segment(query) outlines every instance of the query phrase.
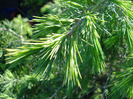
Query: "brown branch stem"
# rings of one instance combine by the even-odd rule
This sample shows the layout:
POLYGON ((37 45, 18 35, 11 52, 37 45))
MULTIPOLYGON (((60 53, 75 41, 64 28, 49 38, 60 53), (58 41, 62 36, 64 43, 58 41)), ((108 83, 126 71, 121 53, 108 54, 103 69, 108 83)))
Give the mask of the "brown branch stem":
POLYGON ((84 19, 82 19, 78 20, 78 21, 73 27, 67 34, 67 38, 68 37, 73 34, 74 30, 80 25, 83 20, 84 19))

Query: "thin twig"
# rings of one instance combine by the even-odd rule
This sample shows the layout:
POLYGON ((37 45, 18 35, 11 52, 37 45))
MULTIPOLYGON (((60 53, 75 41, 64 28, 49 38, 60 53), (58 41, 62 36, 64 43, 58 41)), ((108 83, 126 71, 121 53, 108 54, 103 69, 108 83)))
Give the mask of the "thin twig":
POLYGON ((25 17, 26 17, 26 15, 21 9, 17 8, 18 11, 25 17))
POLYGON ((11 33, 18 37, 21 37, 13 31, 14 30, 8 29, 11 33))
POLYGON ((103 92, 102 99, 104 99, 105 93, 106 88, 110 80, 110 75, 111 77, 112 71, 113 62, 112 60, 110 67, 108 74, 108 75, 105 85, 103 86, 104 90, 103 92))
POLYGON ((98 3, 96 6, 91 8, 90 10, 93 11, 98 9, 98 7, 102 5, 103 8, 103 4, 106 3, 104 2, 108 0, 103 0, 103 1, 98 3))
POLYGON ((63 83, 57 90, 49 99, 53 99, 58 93, 63 86, 63 83))
POLYGON ((3 30, 11 32, 11 33, 20 38, 21 38, 21 36, 17 34, 11 29, 9 29, 3 28, 3 30))
POLYGON ((75 29, 80 25, 83 20, 83 19, 79 20, 78 21, 73 27, 67 34, 67 36, 68 36, 72 35, 75 29))

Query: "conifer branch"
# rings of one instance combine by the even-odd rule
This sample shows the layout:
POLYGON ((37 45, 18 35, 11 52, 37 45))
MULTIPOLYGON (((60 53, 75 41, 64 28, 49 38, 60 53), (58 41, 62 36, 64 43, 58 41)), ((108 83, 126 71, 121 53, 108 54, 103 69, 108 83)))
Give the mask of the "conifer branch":
POLYGON ((20 38, 21 38, 21 36, 17 34, 11 29, 9 29, 3 28, 3 30, 11 32, 12 34, 20 38))
POLYGON ((68 37, 73 34, 74 30, 81 24, 84 19, 85 18, 78 20, 78 21, 68 33, 67 32, 67 37, 68 37))

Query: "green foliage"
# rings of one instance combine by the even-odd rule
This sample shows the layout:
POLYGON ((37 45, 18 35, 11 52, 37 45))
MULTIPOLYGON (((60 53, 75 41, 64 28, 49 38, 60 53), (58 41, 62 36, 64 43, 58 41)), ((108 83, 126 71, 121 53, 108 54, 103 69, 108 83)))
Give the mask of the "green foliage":
POLYGON ((32 29, 28 22, 28 19, 24 18, 22 18, 19 14, 19 16, 15 18, 11 21, 5 20, 0 23, 0 63, 1 63, 4 65, 0 65, 0 69, 3 70, 5 69, 5 60, 6 48, 15 48, 22 45, 22 43, 32 35, 32 29))
MULTIPOLYGON (((84 98, 86 94, 89 99, 94 98, 99 99, 108 97, 113 99, 128 98, 132 98, 133 96, 132 74, 133 46, 133 19, 132 21, 133 15, 132 8, 133 3, 131 1, 121 0, 123 1, 117 0, 70 0, 72 1, 64 0, 56 0, 54 4, 49 4, 43 8, 42 7, 42 12, 50 8, 49 14, 41 17, 36 17, 32 21, 37 23, 31 28, 28 23, 26 19, 23 19, 19 16, 11 22, 5 21, 0 25, 4 26, 4 29, 8 30, 9 35, 14 35, 14 40, 16 36, 22 44, 19 48, 16 43, 17 46, 11 49, 6 49, 7 52, 6 57, 6 63, 12 71, 7 70, 0 78, 0 84, 1 96, 14 98, 19 97, 25 98, 27 96, 31 98, 35 97, 40 98, 44 92, 46 98, 53 97, 61 98, 65 97, 70 98, 84 98), (32 90, 36 92, 36 94, 30 93, 23 93, 28 90, 32 90), (16 70, 17 66, 25 68, 16 70), (32 38, 30 39, 27 38, 27 33, 32 38), (58 91, 63 87, 65 87, 60 92, 58 91), (48 87, 47 87, 43 85, 48 83, 48 87), (48 88, 48 91, 44 91, 45 88, 48 88), (56 85, 60 87, 56 90, 56 85), (51 88, 53 91, 49 92, 51 88), (45 93, 50 92, 49 95, 45 93), (40 88, 41 84, 43 88, 40 88), (34 88, 39 87, 38 89, 34 88)), ((0 46, 4 44, 3 38, 8 36, 2 33, 1 36, 2 36, 0 46)), ((3 48, 0 52, 2 57, 3 48)), ((37 2, 36 0, 31 2, 37 2)), ((43 1, 39 1, 38 4, 41 2, 43 1)))
POLYGON ((133 73, 133 68, 131 68, 133 67, 129 68, 121 73, 117 75, 116 80, 117 81, 115 85, 114 87, 113 85, 112 91, 109 96, 111 99, 115 99, 113 98, 120 99, 126 97, 127 97, 131 99, 133 95, 133 89, 132 85, 133 87, 132 80, 133 82, 133 78, 132 71, 133 73))
MULTIPOLYGON (((16 98, 18 94, 18 97, 22 96, 25 92, 27 89, 32 89, 38 81, 38 79, 33 75, 25 75, 25 76, 20 78, 16 77, 15 76, 15 75, 10 72, 12 71, 6 70, 4 75, 1 75, 0 82, 1 82, 0 85, 2 88, 1 87, 1 92, 8 94, 10 97, 16 98), (14 93, 15 93, 13 97, 12 94, 14 93)), ((3 95, 2 93, 0 97, 3 97, 3 95)), ((5 97, 7 97, 6 94, 5 97)))
POLYGON ((22 41, 23 43, 26 38, 27 40, 27 36, 26 35, 32 36, 30 35, 32 35, 32 31, 31 27, 28 22, 28 19, 22 19, 22 18, 19 14, 19 16, 15 18, 10 22, 7 20, 1 22, 0 25, 0 36, 1 34, 0 42, 1 40, 0 44, 1 48, 5 48, 10 47, 12 46, 13 48, 13 45, 17 46, 18 44, 19 46, 22 41))

